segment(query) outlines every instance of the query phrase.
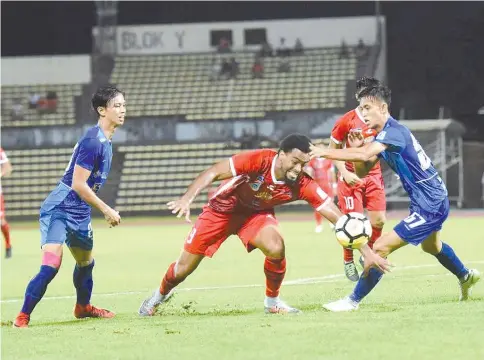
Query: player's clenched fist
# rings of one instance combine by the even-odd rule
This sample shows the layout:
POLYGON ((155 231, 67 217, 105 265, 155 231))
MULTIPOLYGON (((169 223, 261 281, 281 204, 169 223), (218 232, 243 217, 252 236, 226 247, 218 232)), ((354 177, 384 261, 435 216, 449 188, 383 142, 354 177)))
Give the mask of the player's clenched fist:
POLYGON ((110 227, 114 227, 120 224, 121 218, 118 211, 115 210, 109 207, 108 208, 104 213, 104 216, 107 222, 109 223, 110 227))
POLYGON ((177 218, 181 218, 184 214, 185 216, 185 220, 190 223, 191 223, 190 216, 190 209, 191 201, 186 199, 183 197, 179 199, 168 203, 167 202, 167 207, 171 210, 173 214, 177 214, 177 218))
POLYGON ((325 157, 325 156, 327 153, 325 148, 311 144, 310 147, 310 155, 311 159, 317 157, 325 157))

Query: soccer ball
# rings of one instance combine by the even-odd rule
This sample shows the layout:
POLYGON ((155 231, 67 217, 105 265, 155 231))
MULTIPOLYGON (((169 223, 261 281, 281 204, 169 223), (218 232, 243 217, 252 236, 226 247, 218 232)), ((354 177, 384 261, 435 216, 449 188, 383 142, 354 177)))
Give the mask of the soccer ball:
POLYGON ((351 212, 340 217, 335 225, 335 234, 338 241, 344 248, 353 249, 358 249, 368 242, 369 238, 371 237, 372 231, 371 223, 365 215, 357 212, 351 212))

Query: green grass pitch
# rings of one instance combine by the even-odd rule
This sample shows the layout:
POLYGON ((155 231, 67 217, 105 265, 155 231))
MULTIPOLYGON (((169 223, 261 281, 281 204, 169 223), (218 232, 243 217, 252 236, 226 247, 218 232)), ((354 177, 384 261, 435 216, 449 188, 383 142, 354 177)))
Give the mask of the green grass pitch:
MULTIPOLYGON (((472 302, 458 303, 458 281, 432 257, 409 245, 389 257, 396 267, 361 305, 359 311, 351 313, 327 313, 320 305, 350 293, 353 286, 342 274, 342 250, 327 226, 322 234, 315 234, 311 213, 307 213, 307 221, 293 221, 281 218, 281 226, 286 242, 288 268, 281 296, 288 303, 303 310, 303 314, 294 316, 266 315, 263 311, 264 286, 263 257, 257 250, 248 255, 236 237, 229 238, 213 259, 206 259, 195 273, 184 282, 171 302, 162 307, 158 315, 151 318, 141 318, 136 314, 140 303, 159 283, 168 265, 177 258, 190 226, 157 219, 128 219, 118 228, 110 229, 101 222, 95 221, 95 259, 93 304, 116 312, 116 318, 108 320, 96 319, 76 320, 72 313, 75 300, 75 292, 72 282, 73 261, 67 249, 60 272, 48 288, 46 296, 33 313, 30 329, 11 329, 12 321, 19 310, 26 284, 40 267, 39 231, 34 223, 30 228, 12 223, 13 258, 2 262, 1 282, 2 359, 196 359, 359 359, 484 359, 484 347, 482 343, 484 316, 484 281, 475 287, 472 302)), ((443 239, 451 245, 468 266, 484 271, 484 258, 482 230, 483 220, 478 217, 463 218, 451 216, 444 228, 443 239)), ((384 229, 389 230, 396 223, 391 220, 384 229)))

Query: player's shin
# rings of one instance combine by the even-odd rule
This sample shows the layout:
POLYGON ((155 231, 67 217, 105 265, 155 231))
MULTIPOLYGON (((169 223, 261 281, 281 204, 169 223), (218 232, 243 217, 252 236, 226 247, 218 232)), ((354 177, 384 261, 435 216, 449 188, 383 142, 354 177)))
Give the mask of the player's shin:
POLYGON ((343 251, 344 262, 346 263, 353 262, 354 258, 353 254, 353 250, 352 249, 348 249, 344 248, 343 251))
POLYGON ((441 251, 437 254, 435 256, 442 265, 460 279, 462 279, 467 275, 469 271, 455 253, 451 246, 445 243, 442 243, 442 247, 441 251))
POLYGON ((360 278, 355 287, 352 294, 350 295, 350 299, 355 302, 358 303, 365 297, 369 294, 378 283, 382 277, 383 273, 375 268, 369 269, 368 275, 360 278))
POLYGON ((48 285, 56 275, 61 263, 61 257, 51 252, 45 252, 43 255, 43 260, 39 272, 29 283, 26 289, 24 301, 21 312, 25 314, 31 314, 37 304, 44 295, 48 285))
POLYGON ((279 296, 279 291, 285 275, 286 269, 286 259, 284 258, 279 259, 266 257, 264 264, 264 271, 266 278, 266 296, 269 297, 274 298, 279 296))
POLYGON ((178 263, 174 262, 169 267, 164 276, 160 286, 160 294, 165 295, 166 295, 179 284, 184 281, 186 277, 179 276, 178 278, 176 275, 176 268, 177 264, 178 263))
POLYGON ((93 258, 91 263, 86 266, 82 266, 82 267, 77 264, 75 265, 73 275, 73 282, 76 289, 77 295, 77 304, 82 305, 88 305, 90 302, 93 286, 92 271, 95 263, 93 258))
POLYGON ((3 219, 2 220, 1 230, 5 240, 5 248, 8 249, 11 247, 10 236, 10 228, 8 223, 3 219))
POLYGON ((373 245, 377 239, 381 237, 382 231, 383 230, 381 227, 377 227, 372 225, 372 233, 371 237, 368 242, 369 247, 373 249, 373 245))

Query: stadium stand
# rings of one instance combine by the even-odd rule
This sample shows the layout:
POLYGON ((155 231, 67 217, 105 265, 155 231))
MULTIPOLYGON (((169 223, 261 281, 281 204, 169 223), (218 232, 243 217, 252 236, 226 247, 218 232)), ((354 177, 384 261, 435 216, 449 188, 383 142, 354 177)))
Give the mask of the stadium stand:
POLYGON ((27 216, 38 215, 40 206, 45 197, 52 191, 62 175, 71 157, 73 149, 72 148, 42 149, 20 150, 10 150, 8 154, 10 158, 15 165, 15 169, 10 176, 2 180, 2 186, 5 193, 6 206, 9 216, 27 216))
POLYGON ((110 81, 122 88, 129 94, 130 117, 151 116, 185 115, 187 120, 254 118, 263 117, 267 111, 285 111, 307 109, 342 108, 345 104, 346 81, 355 79, 357 64, 357 60, 352 52, 347 59, 339 59, 340 47, 305 49, 304 55, 294 55, 290 57, 291 71, 287 73, 276 72, 281 57, 264 57, 264 79, 252 79, 251 69, 255 56, 253 52, 238 52, 227 54, 215 54, 211 53, 199 54, 137 56, 117 56, 116 67, 110 81), (209 81, 209 70, 214 57, 221 59, 235 57, 239 65, 240 72, 236 80, 225 80, 209 81))
POLYGON ((80 95, 82 90, 82 84, 62 84, 54 85, 51 84, 47 85, 11 86, 1 86, 2 114, 2 127, 8 127, 17 126, 21 127, 36 126, 63 125, 73 124, 76 122, 75 115, 74 97, 80 95), (28 105, 30 93, 35 93, 41 96, 45 96, 48 91, 55 91, 57 95, 57 110, 53 113, 49 113, 39 114, 38 109, 30 109, 28 105), (19 101, 22 106, 23 119, 12 119, 11 112, 13 105, 19 101))

